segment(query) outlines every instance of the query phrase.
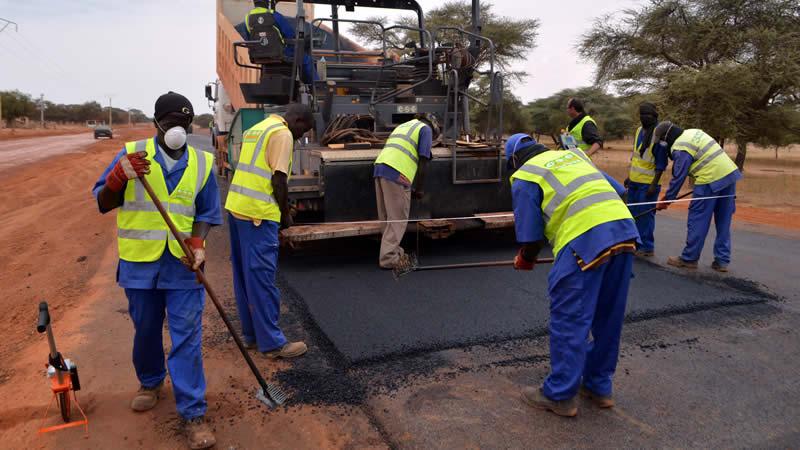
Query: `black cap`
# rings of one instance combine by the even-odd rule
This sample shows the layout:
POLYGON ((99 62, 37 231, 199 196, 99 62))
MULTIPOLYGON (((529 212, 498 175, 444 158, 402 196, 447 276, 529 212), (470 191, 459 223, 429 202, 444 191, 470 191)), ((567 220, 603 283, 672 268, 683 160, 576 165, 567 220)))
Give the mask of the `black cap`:
POLYGON ((187 98, 180 94, 170 91, 169 92, 161 96, 156 100, 155 105, 154 117, 156 121, 160 121, 165 116, 170 113, 176 112, 186 115, 189 122, 193 119, 194 115, 192 104, 187 98))
POLYGON ((643 102, 642 104, 641 102, 639 109, 640 115, 649 115, 653 116, 657 118, 658 114, 656 106, 652 103, 648 102, 643 102))

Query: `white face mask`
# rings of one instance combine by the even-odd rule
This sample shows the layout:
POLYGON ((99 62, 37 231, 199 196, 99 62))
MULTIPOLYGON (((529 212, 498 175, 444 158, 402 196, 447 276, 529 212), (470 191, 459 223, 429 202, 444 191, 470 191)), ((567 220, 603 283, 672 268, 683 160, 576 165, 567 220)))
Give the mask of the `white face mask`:
POLYGON ((177 150, 183 147, 187 140, 187 134, 184 128, 179 126, 175 126, 166 131, 164 135, 164 139, 165 143, 169 148, 173 150, 177 150))
POLYGON ((167 146, 172 150, 177 150, 183 147, 187 140, 187 132, 183 127, 177 126, 172 127, 168 130, 164 131, 160 124, 156 121, 157 126, 164 134, 164 141, 167 146))

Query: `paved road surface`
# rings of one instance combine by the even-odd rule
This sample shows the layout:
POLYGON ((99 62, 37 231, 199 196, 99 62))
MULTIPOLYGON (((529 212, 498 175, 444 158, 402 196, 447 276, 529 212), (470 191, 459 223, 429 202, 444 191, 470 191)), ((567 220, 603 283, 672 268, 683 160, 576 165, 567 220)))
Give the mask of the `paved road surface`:
POLYGON ((65 153, 82 151, 95 140, 91 131, 90 132, 73 135, 57 136, 0 141, 0 170, 37 161, 49 157, 65 153))
MULTIPOLYGON (((409 276, 400 283, 419 283, 413 293, 376 269, 377 245, 369 240, 340 250, 336 257, 315 257, 313 249, 284 259, 280 271, 286 310, 283 319, 288 334, 311 342, 311 353, 278 376, 302 403, 358 403, 372 418, 388 445, 400 448, 466 448, 793 447, 800 443, 800 384, 796 381, 800 358, 800 314, 796 268, 800 260, 800 239, 782 232, 766 234, 736 229, 730 280, 747 279, 759 282, 786 299, 658 316, 625 325, 622 354, 615 382, 617 408, 603 412, 582 401, 578 419, 562 419, 525 407, 519 400, 519 387, 540 384, 549 371, 548 338, 535 336, 461 347, 449 341, 446 350, 427 350, 350 366, 333 351, 338 340, 356 348, 377 344, 391 346, 394 342, 362 331, 384 329, 395 338, 411 342, 446 331, 450 319, 460 327, 495 328, 499 335, 517 323, 541 321, 547 309, 525 307, 525 302, 542 301, 544 266, 528 276, 541 282, 515 282, 516 274, 503 272, 502 281, 487 279, 499 275, 501 270, 439 272, 409 276), (475 298, 484 284, 496 290, 494 298, 475 298), (316 311, 325 311, 328 325, 312 320, 316 311), (368 323, 388 310, 379 323, 368 323), (378 295, 371 304, 368 295, 378 295)), ((654 276, 637 288, 654 306, 696 301, 695 296, 714 297, 709 290, 691 291, 694 277, 670 274, 661 280, 654 276)), ((658 217, 656 262, 679 252, 685 238, 685 212, 670 212, 670 217, 658 217)), ((443 262, 454 257, 485 261, 500 256, 492 245, 466 245, 451 252, 421 253, 427 263, 443 262)), ((715 276, 710 270, 712 231, 702 258, 700 273, 715 276)), ((217 244, 225 248, 223 230, 216 230, 217 244)))

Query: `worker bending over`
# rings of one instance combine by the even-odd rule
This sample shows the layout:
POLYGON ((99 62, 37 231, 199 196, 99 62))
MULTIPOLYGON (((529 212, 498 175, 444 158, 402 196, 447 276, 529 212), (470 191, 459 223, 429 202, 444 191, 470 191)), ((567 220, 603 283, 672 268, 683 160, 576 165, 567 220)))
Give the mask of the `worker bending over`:
POLYGON ((668 190, 657 205, 658 210, 668 209, 669 204, 663 200, 675 200, 688 175, 693 181, 694 185, 692 194, 693 198, 710 197, 725 197, 715 199, 692 201, 689 206, 686 245, 681 255, 677 257, 669 257, 667 263, 675 267, 696 269, 713 216, 716 228, 716 237, 714 247, 714 260, 711 267, 718 272, 727 272, 731 254, 731 239, 730 228, 735 208, 736 183, 742 176, 736 165, 713 138, 703 131, 698 129, 683 130, 670 122, 660 122, 655 131, 655 137, 673 160, 672 178, 668 190))
POLYGON ((391 134, 375 162, 374 172, 378 219, 386 222, 382 223, 382 237, 379 256, 379 267, 386 269, 411 267, 412 260, 404 251, 400 244, 406 230, 409 216, 412 195, 417 199, 422 199, 424 192, 424 182, 427 163, 431 158, 432 141, 438 136, 438 127, 435 118, 431 115, 419 115, 414 119, 397 126, 391 134), (416 179, 416 187, 412 190, 412 185, 416 179))
POLYGON ((155 407, 166 376, 162 332, 165 315, 171 340, 171 348, 167 361, 178 412, 186 422, 189 445, 192 449, 208 448, 214 445, 216 439, 204 421, 207 405, 205 396, 206 386, 201 349, 202 330, 201 323, 205 297, 205 291, 193 272, 202 269, 205 259, 204 241, 211 226, 222 224, 219 193, 215 177, 211 173, 214 163, 214 156, 186 145, 187 130, 194 116, 192 105, 184 96, 170 91, 158 98, 155 104, 154 122, 158 131, 156 137, 126 144, 96 183, 93 190, 102 214, 118 208, 117 227, 119 258, 117 280, 128 298, 130 316, 135 329, 132 358, 140 388, 130 404, 134 411, 146 411, 155 407), (138 178, 145 176, 193 253, 194 263, 190 269, 180 246, 169 231, 166 223, 138 178))
MULTIPOLYGON (((641 126, 636 131, 630 163, 629 175, 625 181, 627 203, 636 203, 657 202, 660 190, 660 179, 668 163, 668 156, 664 147, 656 145, 657 141, 653 137, 655 128, 658 123, 658 115, 655 105, 645 102, 640 105, 640 116, 641 126)), ((638 206, 629 206, 631 212, 634 216, 641 241, 637 246, 636 255, 642 257, 650 257, 654 255, 655 244, 654 240, 655 218, 656 211, 648 204, 638 206)))
POLYGON ((275 283, 279 251, 279 228, 288 228, 293 224, 288 200, 288 182, 291 175, 294 142, 312 128, 314 120, 310 108, 300 104, 290 104, 283 117, 273 114, 246 131, 235 172, 230 185, 225 207, 229 212, 229 223, 234 290, 246 348, 255 348, 269 358, 291 358, 305 354, 308 348, 304 342, 289 342, 279 327, 280 295, 275 283))
POLYGON ((630 213, 620 197, 625 192, 621 185, 597 169, 583 153, 576 150, 553 151, 534 141, 530 136, 518 134, 511 137, 506 144, 506 156, 511 170, 515 171, 511 177, 516 236, 521 247, 513 262, 516 270, 533 270, 538 253, 548 242, 552 245, 555 262, 548 276, 550 304, 550 350, 551 372, 541 387, 523 388, 523 399, 528 405, 564 416, 575 416, 577 412, 577 395, 579 391, 603 408, 613 406, 612 379, 617 364, 620 338, 632 268, 633 255, 638 234, 630 213))
POLYGON ((575 98, 569 98, 567 105, 567 113, 571 119, 567 129, 568 134, 567 141, 573 144, 567 144, 563 146, 566 148, 573 148, 576 146, 588 156, 592 156, 603 147, 603 141, 599 134, 598 128, 594 119, 585 112, 583 100, 575 98))

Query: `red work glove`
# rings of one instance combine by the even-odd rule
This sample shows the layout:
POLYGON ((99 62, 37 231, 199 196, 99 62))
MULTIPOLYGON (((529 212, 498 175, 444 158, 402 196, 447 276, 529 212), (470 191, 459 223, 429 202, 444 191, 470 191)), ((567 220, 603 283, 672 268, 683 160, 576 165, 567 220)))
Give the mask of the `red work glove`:
POLYGON ((146 152, 136 152, 127 154, 121 158, 107 176, 104 184, 113 192, 120 192, 125 188, 128 180, 138 178, 146 174, 150 173, 150 163, 146 158, 146 152))
POLYGON ((202 269, 205 259, 205 255, 204 240, 199 237, 191 237, 184 240, 184 243, 188 246, 192 253, 193 259, 193 263, 185 256, 181 258, 181 262, 194 272, 202 269))
POLYGON ((671 204, 666 202, 666 194, 664 194, 659 200, 655 207, 657 211, 666 210, 669 206, 671 204))
POLYGON ((525 270, 529 271, 534 269, 535 261, 528 261, 523 255, 522 249, 520 249, 514 259, 514 266, 513 264, 515 270, 525 270))

